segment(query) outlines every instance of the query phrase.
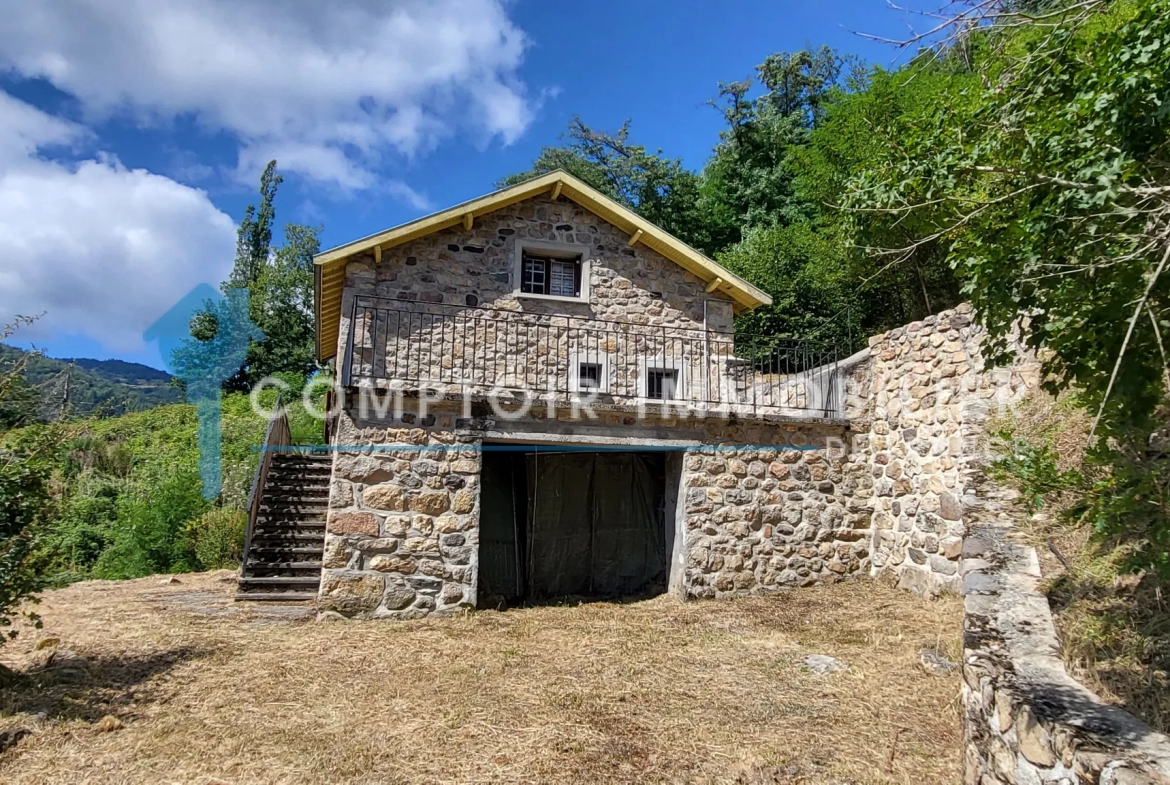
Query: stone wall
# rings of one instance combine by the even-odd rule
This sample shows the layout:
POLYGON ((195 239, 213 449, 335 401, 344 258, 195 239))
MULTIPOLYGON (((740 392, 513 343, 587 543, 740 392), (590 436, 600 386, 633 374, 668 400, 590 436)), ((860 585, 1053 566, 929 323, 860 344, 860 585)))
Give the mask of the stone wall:
POLYGON ((688 449, 683 459, 686 560, 685 596, 700 598, 718 597, 802 586, 868 572, 870 563, 870 514, 851 501, 858 486, 866 481, 861 467, 852 462, 843 430, 767 424, 711 446, 688 449))
POLYGON ((404 619, 474 607, 477 585, 480 450, 477 439, 455 435, 455 412, 431 414, 423 427, 415 416, 408 414, 394 423, 363 421, 347 410, 338 417, 321 586, 318 605, 320 613, 349 616, 404 619))
POLYGON ((578 315, 600 322, 619 321, 667 327, 732 329, 730 299, 719 293, 707 294, 705 281, 640 243, 630 248, 626 233, 570 200, 536 197, 476 218, 472 229, 453 227, 385 251, 378 265, 370 254, 349 263, 346 285, 351 292, 394 299, 404 303, 439 303, 463 307, 473 298, 476 305, 532 314, 578 315), (517 298, 513 293, 518 283, 512 278, 517 241, 547 241, 585 246, 591 267, 588 303, 517 298), (725 305, 709 315, 705 304, 709 300, 725 305))
MULTIPOLYGON (((346 267, 338 350, 339 363, 352 369, 353 384, 383 385, 395 380, 433 385, 445 393, 468 387, 481 394, 494 386, 562 392, 573 390, 577 362, 599 362, 605 366, 602 400, 646 397, 647 367, 677 368, 677 398, 693 402, 790 410, 821 407, 827 380, 790 372, 761 374, 735 357, 732 302, 724 293, 707 291, 707 282, 640 243, 630 248, 625 233, 573 202, 540 197, 477 218, 471 230, 456 226, 383 252, 380 264, 369 254, 355 257, 346 267), (579 246, 590 268, 586 300, 546 299, 516 295, 515 258, 519 244, 543 242, 579 246)), ((795 367, 806 353, 779 349, 771 369, 795 367)))
POLYGON ((1039 591, 1041 576, 1035 549, 1011 541, 1015 510, 991 483, 977 482, 976 502, 967 508, 968 535, 963 547, 964 634, 962 699, 965 785, 1022 785, 1029 783, 1124 785, 1170 785, 1170 740, 1118 708, 1107 705, 1069 676, 1060 657, 1060 646, 1046 596, 1039 591))
POLYGON ((987 418, 1017 401, 1039 384, 1039 363, 1024 353, 1012 367, 985 369, 981 351, 982 331, 974 322, 971 307, 964 305, 869 339, 869 357, 857 363, 849 373, 855 387, 868 384, 869 397, 854 393, 847 401, 860 434, 854 450, 867 465, 873 486, 861 490, 873 514, 872 564, 875 572, 894 571, 902 587, 927 594, 960 589, 959 563, 964 529, 963 508, 972 498, 971 479, 987 455, 987 418))
POLYGON ((852 461, 846 429, 840 425, 741 421, 679 416, 636 419, 628 413, 600 412, 595 420, 536 408, 520 420, 498 421, 493 414, 465 417, 448 402, 422 415, 415 400, 400 401, 405 410, 363 414, 351 399, 338 421, 319 607, 322 613, 361 617, 412 618, 476 605, 480 492, 479 466, 484 441, 597 444, 610 448, 667 449, 679 455, 668 483, 677 497, 667 502, 667 542, 671 544, 671 588, 682 597, 720 597, 769 591, 869 573, 870 512, 853 500, 857 487, 868 482, 863 466, 852 461))
POLYGON ((724 376, 719 367, 732 357, 733 304, 725 294, 707 292, 705 281, 640 243, 630 248, 625 233, 571 201, 539 197, 478 217, 473 228, 454 227, 385 251, 379 264, 368 253, 347 264, 337 356, 346 360, 352 304, 367 305, 354 326, 355 376, 365 376, 548 389, 549 379, 557 390, 569 390, 572 359, 577 356, 613 364, 607 385, 629 397, 645 387, 639 359, 662 355, 684 370, 685 383, 695 386, 724 376), (519 244, 542 242, 579 246, 589 267, 587 298, 579 301, 518 296, 514 266, 519 244), (706 329, 726 337, 705 334, 706 329))

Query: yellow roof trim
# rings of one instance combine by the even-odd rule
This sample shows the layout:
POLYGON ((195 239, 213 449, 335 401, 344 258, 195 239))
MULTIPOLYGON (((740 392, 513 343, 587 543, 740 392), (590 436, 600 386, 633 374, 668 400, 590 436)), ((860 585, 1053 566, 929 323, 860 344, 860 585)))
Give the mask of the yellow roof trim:
POLYGON ((563 170, 558 170, 399 226, 325 251, 315 257, 316 288, 315 307, 318 359, 323 361, 335 355, 339 326, 345 262, 353 256, 370 251, 376 253, 467 222, 468 217, 476 218, 550 191, 573 201, 635 238, 631 243, 638 242, 654 250, 709 283, 722 280, 716 285, 735 301, 737 311, 741 312, 772 303, 770 296, 701 253, 563 170))

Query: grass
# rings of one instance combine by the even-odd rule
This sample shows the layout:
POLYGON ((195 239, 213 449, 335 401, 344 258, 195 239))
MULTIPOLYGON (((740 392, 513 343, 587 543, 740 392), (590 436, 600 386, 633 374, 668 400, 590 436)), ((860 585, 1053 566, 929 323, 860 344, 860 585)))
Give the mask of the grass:
POLYGON ((939 647, 953 659, 958 655, 962 604, 955 598, 927 601, 880 582, 858 581, 765 597, 683 604, 667 597, 623 604, 601 603, 480 612, 460 617, 410 622, 321 622, 255 609, 232 604, 230 572, 191 574, 164 585, 158 577, 120 582, 89 581, 46 593, 40 607, 45 626, 0 649, 0 660, 21 674, 15 685, 0 691, 0 732, 22 727, 33 731, 0 756, 0 781, 7 783, 427 783, 480 782, 908 783, 957 781, 959 774, 959 676, 926 674, 917 661, 921 647, 939 647), (801 667, 805 655, 828 653, 849 665, 846 671, 819 677, 801 667), (65 648, 85 658, 82 667, 62 656, 65 648))

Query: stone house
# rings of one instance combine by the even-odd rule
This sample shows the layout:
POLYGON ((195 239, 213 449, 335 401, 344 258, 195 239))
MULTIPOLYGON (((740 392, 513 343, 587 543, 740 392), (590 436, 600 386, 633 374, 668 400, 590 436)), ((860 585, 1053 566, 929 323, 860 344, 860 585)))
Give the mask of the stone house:
POLYGON ((242 599, 315 599, 322 615, 402 619, 563 595, 606 597, 668 591, 685 600, 764 592, 887 572, 916 593, 965 593, 962 675, 964 782, 1162 783, 1170 773, 1170 740, 1083 689, 1064 670, 1034 551, 1012 537, 1009 510, 986 476, 988 418, 1039 385, 1039 364, 1024 352, 1010 368, 984 368, 981 332, 968 305, 869 338, 867 347, 845 358, 832 347, 735 335, 732 317, 769 302, 763 292, 569 175, 555 172, 321 254, 316 260, 317 357, 334 362, 336 379, 324 453, 281 452, 292 441, 281 413, 270 424, 254 487, 240 585, 242 599))
POLYGON ((248 539, 272 537, 270 565, 244 565, 241 589, 300 588, 317 592, 320 612, 394 619, 557 596, 616 596, 669 591, 684 599, 733 595, 815 583, 888 568, 923 592, 952 587, 957 581, 965 419, 974 409, 963 403, 1004 386, 979 372, 969 310, 940 316, 871 340, 871 347, 848 358, 835 347, 734 334, 733 316, 771 302, 764 292, 572 176, 558 171, 331 250, 316 257, 317 356, 337 369, 328 466, 280 468, 269 482, 258 476, 248 539), (324 532, 281 531, 281 470, 320 479, 319 501, 300 495, 287 503, 300 513, 295 525, 324 532), (290 564, 289 537, 312 537, 313 561, 290 564))

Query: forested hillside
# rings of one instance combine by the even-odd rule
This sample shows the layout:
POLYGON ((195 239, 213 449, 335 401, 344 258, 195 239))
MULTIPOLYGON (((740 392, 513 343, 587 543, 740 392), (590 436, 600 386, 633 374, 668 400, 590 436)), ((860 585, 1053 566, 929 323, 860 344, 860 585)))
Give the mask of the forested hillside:
MULTIPOLYGON (((38 401, 36 416, 41 420, 55 419, 63 415, 86 416, 90 415, 113 416, 132 411, 141 411, 158 405, 181 402, 184 394, 174 383, 170 374, 141 364, 118 360, 56 359, 34 354, 29 357, 22 375, 38 401)), ((0 367, 10 366, 25 350, 0 344, 0 367)))

